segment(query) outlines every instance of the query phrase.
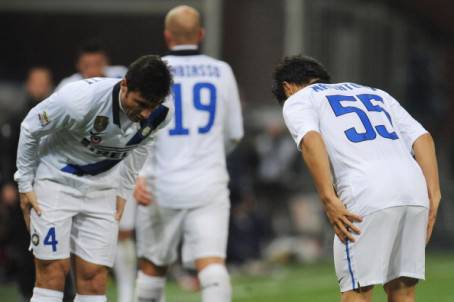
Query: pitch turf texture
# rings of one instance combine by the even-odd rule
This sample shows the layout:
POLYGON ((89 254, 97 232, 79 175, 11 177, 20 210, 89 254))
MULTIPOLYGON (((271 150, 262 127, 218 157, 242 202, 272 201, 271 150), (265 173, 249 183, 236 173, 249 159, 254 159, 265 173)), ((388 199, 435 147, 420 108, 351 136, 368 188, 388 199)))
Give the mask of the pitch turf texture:
MULTIPOLYGON (((303 301, 314 302, 334 302, 339 300, 338 288, 332 265, 328 262, 318 264, 285 266, 271 270, 268 276, 254 277, 234 274, 232 278, 235 302, 299 302, 303 301)), ((427 257, 426 275, 427 280, 419 284, 417 290, 417 301, 434 302, 454 302, 454 253, 448 254, 432 254, 427 257)), ((188 293, 179 289, 175 283, 170 282, 167 287, 167 302, 185 302, 200 301, 199 293, 188 293)), ((11 285, 0 285, 0 302, 17 302, 15 287, 11 285)), ((374 292, 374 301, 386 301, 385 296, 381 287, 375 287, 374 292)), ((116 294, 113 284, 109 285, 108 301, 116 302, 116 294)))

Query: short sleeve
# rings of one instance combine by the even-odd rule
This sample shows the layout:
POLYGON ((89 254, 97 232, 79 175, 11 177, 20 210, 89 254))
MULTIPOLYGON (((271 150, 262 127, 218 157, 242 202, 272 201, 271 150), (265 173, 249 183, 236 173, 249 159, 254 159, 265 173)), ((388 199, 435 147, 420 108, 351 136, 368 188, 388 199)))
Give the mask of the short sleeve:
POLYGON ((302 94, 298 93, 291 97, 284 103, 283 112, 284 120, 287 127, 299 149, 302 140, 309 131, 315 131, 320 132, 319 125, 319 116, 316 108, 315 108, 310 94, 304 93, 302 94))
POLYGON ((394 126, 398 131, 405 142, 412 149, 413 144, 417 138, 426 133, 428 131, 406 111, 399 103, 399 102, 389 95, 387 95, 388 100, 390 103, 391 113, 394 126))

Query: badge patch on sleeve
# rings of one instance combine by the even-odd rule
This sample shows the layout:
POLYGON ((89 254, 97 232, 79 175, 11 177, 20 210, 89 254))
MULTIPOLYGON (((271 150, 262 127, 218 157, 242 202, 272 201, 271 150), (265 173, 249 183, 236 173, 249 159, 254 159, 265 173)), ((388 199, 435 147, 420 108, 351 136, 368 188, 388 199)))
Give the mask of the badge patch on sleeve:
POLYGON ((46 111, 42 111, 44 112, 38 113, 38 117, 41 125, 43 127, 49 124, 49 119, 46 111))

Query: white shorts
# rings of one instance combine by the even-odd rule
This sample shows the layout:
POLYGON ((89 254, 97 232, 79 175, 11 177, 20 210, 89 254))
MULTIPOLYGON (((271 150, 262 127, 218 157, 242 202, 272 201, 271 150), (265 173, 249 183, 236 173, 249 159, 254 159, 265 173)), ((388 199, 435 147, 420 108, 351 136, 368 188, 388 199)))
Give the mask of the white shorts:
POLYGON ((228 233, 228 225, 230 209, 230 204, 227 192, 219 196, 217 200, 209 204, 194 208, 184 209, 174 209, 161 207, 157 204, 153 204, 147 207, 139 205, 138 210, 136 232, 138 256, 149 260, 159 266, 167 266, 177 261, 178 257, 178 249, 182 241, 182 260, 184 265, 192 267, 195 260, 205 257, 218 257, 225 258, 228 233))
POLYGON ((35 211, 31 211, 31 242, 30 246, 36 258, 43 260, 53 260, 70 258, 70 252, 89 262, 111 267, 114 261, 118 232, 118 223, 115 219, 116 203, 116 190, 103 190, 83 193, 72 187, 45 180, 40 180, 35 183, 34 188, 38 202, 42 211, 42 215, 38 216, 35 211))
POLYGON ((122 217, 119 224, 119 229, 123 231, 131 231, 135 229, 136 216, 137 208, 138 205, 136 200, 131 196, 127 201, 125 207, 122 217))
POLYGON ((425 279, 425 249, 426 231, 428 219, 428 209, 420 206, 401 206, 383 209, 364 217, 362 223, 355 223, 361 230, 361 235, 355 235, 356 242, 347 241, 345 245, 335 235, 334 244, 334 258, 336 273, 339 283, 341 292, 347 291, 375 284, 385 284, 399 277, 408 277, 419 279, 425 279))

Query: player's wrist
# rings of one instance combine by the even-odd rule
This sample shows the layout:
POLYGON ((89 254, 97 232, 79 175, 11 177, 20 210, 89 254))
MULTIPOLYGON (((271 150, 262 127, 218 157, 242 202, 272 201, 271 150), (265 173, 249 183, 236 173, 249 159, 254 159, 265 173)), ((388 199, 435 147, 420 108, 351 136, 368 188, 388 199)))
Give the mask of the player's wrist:
POLYGON ((321 200, 324 205, 332 204, 337 201, 338 198, 334 192, 323 192, 319 194, 321 200))

